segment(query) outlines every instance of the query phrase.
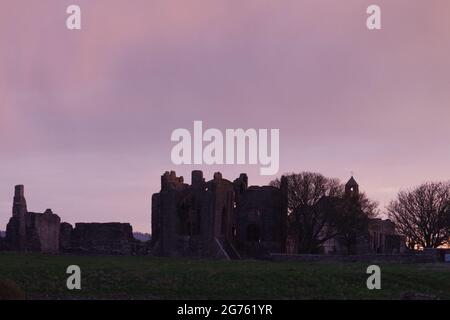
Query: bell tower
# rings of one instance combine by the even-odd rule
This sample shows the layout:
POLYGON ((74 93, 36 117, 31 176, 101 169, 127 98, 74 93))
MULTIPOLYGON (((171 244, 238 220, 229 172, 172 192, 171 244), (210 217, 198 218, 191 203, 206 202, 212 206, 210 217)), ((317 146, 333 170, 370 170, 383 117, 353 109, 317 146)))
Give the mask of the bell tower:
POLYGON ((359 194, 359 186, 353 176, 351 176, 351 177, 345 185, 345 196, 348 197, 357 197, 359 194))

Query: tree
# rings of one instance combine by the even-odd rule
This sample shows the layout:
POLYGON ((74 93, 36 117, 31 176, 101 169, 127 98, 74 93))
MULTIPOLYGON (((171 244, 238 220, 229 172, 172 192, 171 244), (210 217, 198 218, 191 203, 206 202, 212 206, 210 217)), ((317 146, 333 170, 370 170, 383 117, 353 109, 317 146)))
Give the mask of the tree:
POLYGON ((412 248, 418 247, 425 248, 436 248, 449 242, 450 217, 450 182, 432 182, 425 183, 411 190, 399 192, 396 199, 390 202, 387 208, 389 217, 395 224, 398 232, 402 235, 406 237, 408 245, 412 248))
MULTIPOLYGON (((293 173, 285 175, 288 183, 288 209, 289 213, 293 213, 298 208, 302 206, 312 206, 318 203, 321 198, 325 196, 342 196, 344 188, 338 179, 328 178, 319 173, 306 172, 302 172, 297 174, 293 173)), ((276 187, 280 187, 280 179, 276 179, 269 184, 276 187)))
POLYGON ((450 200, 447 206, 447 217, 446 221, 448 238, 447 239, 447 245, 449 245, 450 247, 450 200))
POLYGON ((293 227, 296 229, 298 237, 298 249, 299 253, 319 253, 321 246, 328 240, 334 238, 338 234, 336 226, 337 204, 340 199, 336 197, 322 197, 318 202, 312 205, 302 205, 296 208, 293 213, 295 223, 293 227))
MULTIPOLYGON (((298 237, 299 253, 317 253, 322 243, 335 236, 335 229, 328 227, 333 224, 331 220, 334 212, 328 209, 331 207, 329 203, 324 201, 325 197, 340 197, 343 193, 343 187, 339 180, 328 178, 319 173, 305 172, 299 173, 292 173, 285 175, 288 183, 288 212, 291 219, 290 229, 295 231, 298 237)), ((273 186, 280 187, 280 180, 276 179, 269 184, 273 186)))
POLYGON ((371 199, 363 192, 359 194, 357 200, 360 207, 360 208, 368 218, 375 218, 379 216, 379 212, 378 208, 379 204, 378 202, 371 199))
POLYGON ((336 216, 336 223, 337 237, 339 241, 347 250, 347 254, 351 254, 355 253, 357 243, 367 235, 368 229, 369 219, 378 216, 378 203, 368 198, 365 193, 360 193, 355 197, 344 197, 341 202, 338 208, 338 213, 336 216))
MULTIPOLYGON (((344 195, 344 187, 338 179, 327 178, 318 173, 302 172, 303 173, 285 175, 288 182, 288 209, 291 220, 290 228, 295 230, 298 237, 299 253, 318 253, 322 245, 328 240, 337 237, 349 248, 357 241, 357 236, 363 233, 367 228, 368 218, 376 215, 377 204, 369 199, 362 192, 355 198, 350 199, 344 195)), ((280 187, 280 180, 271 181, 271 185, 280 187)))

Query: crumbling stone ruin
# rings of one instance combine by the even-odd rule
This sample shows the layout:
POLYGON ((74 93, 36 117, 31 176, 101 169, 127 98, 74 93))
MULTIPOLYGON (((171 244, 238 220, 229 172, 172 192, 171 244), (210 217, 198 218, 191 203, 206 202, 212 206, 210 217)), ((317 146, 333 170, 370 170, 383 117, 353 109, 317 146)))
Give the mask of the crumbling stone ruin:
MULTIPOLYGON (((177 177, 174 171, 164 173, 161 178, 161 191, 152 196, 152 249, 154 254, 166 256, 191 256, 225 258, 232 259, 243 257, 266 257, 271 253, 280 253, 297 254, 299 245, 298 229, 292 227, 288 229, 288 220, 293 217, 288 215, 287 203, 288 189, 286 177, 282 177, 280 187, 266 186, 249 186, 247 174, 242 174, 232 182, 223 178, 220 173, 215 173, 213 179, 206 182, 201 171, 192 171, 192 185, 185 184, 183 177, 177 177)), ((364 230, 357 235, 354 244, 344 246, 342 239, 338 236, 332 237, 324 243, 320 249, 322 254, 338 254, 342 255, 351 254, 387 254, 403 253, 404 241, 401 237, 395 234, 395 226, 390 220, 369 219, 364 230)), ((335 210, 346 210, 354 199, 359 199, 359 186, 353 177, 346 183, 343 197, 321 197, 317 206, 329 206, 335 210)), ((327 226, 321 231, 327 233, 327 226)))
POLYGON ((66 252, 77 253, 100 254, 121 254, 125 255, 134 254, 145 254, 148 252, 146 244, 134 239, 131 225, 128 223, 76 223, 74 228, 69 223, 65 222, 61 223, 61 219, 49 209, 42 213, 28 212, 27 205, 24 194, 24 186, 20 185, 15 187, 15 193, 13 203, 13 214, 7 226, 5 239, 0 242, 0 249, 18 251, 31 251, 56 254, 66 252))
MULTIPOLYGON (((49 209, 42 213, 29 212, 24 194, 24 187, 20 185, 15 187, 12 215, 7 226, 5 239, 0 239, 0 250, 33 251, 48 253, 115 254, 126 255, 143 255, 151 253, 166 256, 189 256, 234 259, 244 258, 265 257, 272 253, 298 253, 298 236, 288 226, 288 221, 293 215, 288 216, 288 187, 286 178, 282 176, 280 187, 268 186, 249 186, 247 174, 242 174, 232 182, 223 178, 220 172, 215 173, 212 180, 206 181, 201 171, 192 171, 192 185, 185 184, 183 177, 178 177, 174 171, 164 173, 161 177, 161 191, 152 195, 152 236, 150 244, 134 239, 132 227, 129 223, 76 223, 74 227, 61 219, 49 209)), ((366 231, 361 233, 353 254, 387 254, 403 253, 404 239, 395 234, 395 225, 390 220, 370 219, 366 231)), ((359 194, 359 186, 352 177, 346 185, 344 198, 324 197, 319 201, 320 205, 334 205, 359 194)), ((346 254, 348 248, 344 248, 338 239, 331 238, 323 244, 323 254, 346 254)))
POLYGON ((286 252, 287 225, 287 183, 285 179, 282 179, 281 188, 277 188, 272 186, 252 186, 248 187, 248 180, 247 175, 242 174, 239 178, 234 181, 235 191, 235 208, 234 212, 236 220, 237 232, 234 240, 239 251, 245 256, 258 256, 273 252, 283 253, 286 252))
POLYGON ((1 235, 0 237, 0 251, 3 251, 8 249, 7 245, 6 244, 5 240, 1 235))
POLYGON ((263 255, 270 252, 285 252, 287 212, 287 181, 282 179, 281 188, 268 186, 262 187, 248 187, 248 180, 247 175, 243 174, 233 182, 224 179, 220 173, 215 173, 213 179, 206 182, 201 171, 192 171, 192 185, 185 184, 182 177, 177 177, 174 171, 164 173, 161 178, 161 191, 152 196, 152 242, 154 254, 168 256, 202 256, 234 259, 234 258, 263 255))
POLYGON ((408 250, 406 247, 405 242, 406 242, 404 237, 396 234, 395 228, 395 224, 389 219, 383 220, 379 218, 374 219, 370 219, 368 229, 368 245, 370 253, 383 254, 395 254, 404 253, 408 250))
POLYGON ((134 239, 133 235, 132 226, 128 223, 76 223, 74 228, 68 223, 61 224, 60 239, 61 249, 65 252, 70 252, 94 254, 107 254, 130 255, 135 253, 136 247, 140 242, 134 239))
MULTIPOLYGON (((367 228, 365 232, 361 234, 353 250, 352 254, 394 254, 407 253, 408 250, 405 245, 405 238, 395 233, 395 224, 388 219, 384 220, 376 218, 369 219, 367 228)), ((325 242, 323 249, 323 254, 348 254, 347 249, 342 246, 338 239, 333 238, 325 242)))
POLYGON ((66 222, 62 222, 60 225, 60 229, 59 246, 62 252, 63 251, 70 251, 72 247, 72 235, 73 229, 72 225, 66 222))
POLYGON ((5 246, 11 250, 26 251, 38 251, 48 253, 59 253, 59 242, 60 220, 59 216, 53 213, 49 208, 43 213, 28 212, 27 205, 24 195, 24 186, 20 185, 15 187, 15 193, 13 203, 13 214, 9 221, 6 231, 5 246))

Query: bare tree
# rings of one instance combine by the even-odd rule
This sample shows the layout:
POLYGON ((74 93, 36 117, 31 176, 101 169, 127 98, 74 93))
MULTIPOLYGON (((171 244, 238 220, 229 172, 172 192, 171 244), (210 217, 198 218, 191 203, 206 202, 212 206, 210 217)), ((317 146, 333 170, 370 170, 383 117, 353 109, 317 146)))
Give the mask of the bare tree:
MULTIPOLYGON (((301 206, 312 206, 318 203, 321 198, 325 196, 342 196, 344 188, 338 179, 328 178, 319 173, 307 172, 301 172, 300 174, 292 173, 284 175, 287 179, 288 183, 288 211, 291 213, 301 206)), ((280 181, 278 178, 269 184, 280 188, 280 181)))
POLYGON ((409 191, 402 191, 398 193, 397 198, 390 203, 387 208, 389 217, 396 225, 397 230, 400 234, 405 236, 410 247, 435 248, 449 242, 450 214, 450 182, 429 182, 421 185, 409 191))
POLYGON ((357 243, 367 235, 369 222, 370 218, 375 218, 378 214, 378 203, 368 198, 365 193, 361 193, 356 197, 349 197, 351 198, 344 197, 337 208, 338 212, 336 216, 336 223, 337 237, 339 241, 347 250, 347 254, 351 254, 355 253, 357 243))
POLYGON ((319 253, 322 244, 328 240, 334 238, 338 234, 337 223, 337 215, 340 199, 336 197, 322 197, 318 202, 312 205, 302 205, 296 208, 293 213, 295 223, 293 227, 296 229, 298 237, 298 249, 299 253, 319 253))
MULTIPOLYGON (((290 227, 295 230, 298 237, 299 253, 315 253, 319 252, 321 245, 327 241, 339 235, 345 245, 349 247, 355 243, 357 235, 363 233, 367 224, 368 218, 376 215, 377 204, 369 199, 362 193, 352 200, 348 199, 344 196, 344 187, 338 179, 327 178, 318 173, 304 172, 297 174, 291 174, 285 175, 288 182, 288 209, 290 214, 291 222, 290 227)), ((280 186, 280 180, 271 181, 271 185, 276 186, 280 186)))
MULTIPOLYGON (((290 217, 290 224, 289 228, 298 236, 299 246, 299 252, 304 253, 316 253, 323 242, 335 236, 336 232, 331 226, 334 212, 330 210, 331 206, 329 201, 324 201, 325 197, 339 197, 343 195, 344 188, 338 179, 331 179, 326 177, 319 173, 307 172, 285 174, 288 184, 288 210, 290 217)), ((278 187, 280 186, 280 180, 276 179, 269 184, 278 187)))
POLYGON ((358 196, 357 201, 359 208, 360 208, 366 217, 371 218, 375 218, 380 215, 378 214, 380 213, 378 209, 379 204, 378 202, 371 199, 363 192, 360 192, 358 196))

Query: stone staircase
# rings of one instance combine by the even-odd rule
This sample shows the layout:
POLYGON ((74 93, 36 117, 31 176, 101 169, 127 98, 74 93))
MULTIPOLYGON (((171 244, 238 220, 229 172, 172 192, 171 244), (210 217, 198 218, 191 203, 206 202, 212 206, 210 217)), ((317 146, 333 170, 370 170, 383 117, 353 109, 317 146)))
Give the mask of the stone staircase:
POLYGON ((241 257, 239 253, 236 249, 232 244, 231 242, 225 239, 220 239, 216 238, 216 241, 225 254, 229 260, 237 260, 241 259, 241 257))

